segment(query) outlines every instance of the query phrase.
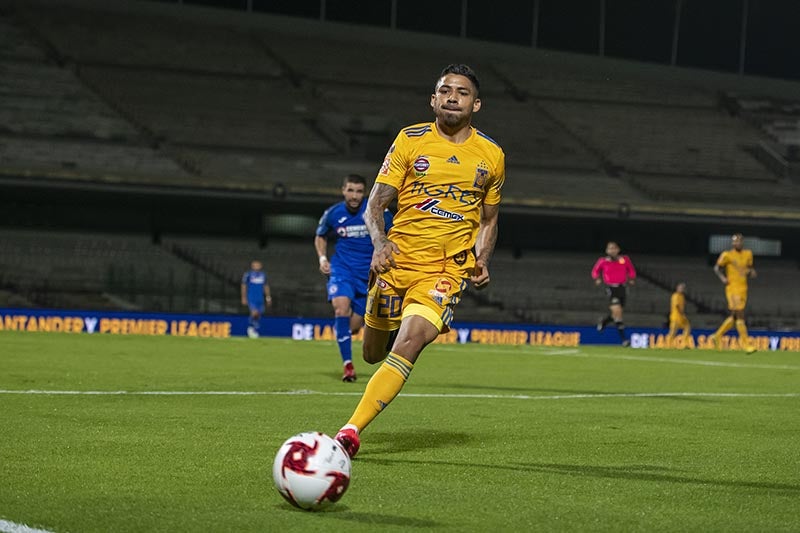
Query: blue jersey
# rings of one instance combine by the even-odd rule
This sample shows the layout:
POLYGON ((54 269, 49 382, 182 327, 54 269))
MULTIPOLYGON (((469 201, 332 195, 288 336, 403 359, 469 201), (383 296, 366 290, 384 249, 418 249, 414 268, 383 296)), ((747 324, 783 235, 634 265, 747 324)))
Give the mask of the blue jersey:
MULTIPOLYGON (((367 202, 363 201, 357 213, 352 213, 347 207, 346 203, 342 201, 330 207, 323 213, 316 231, 317 236, 335 239, 335 254, 330 258, 331 276, 351 276, 355 278, 364 280, 368 278, 373 249, 372 243, 364 221, 364 214, 367 202)), ((388 231, 392 224, 392 214, 386 210, 384 214, 385 230, 388 231)))
POLYGON ((263 304, 264 298, 264 287, 267 283, 267 277, 265 272, 260 270, 250 270, 245 272, 242 279, 242 284, 246 286, 247 299, 249 304, 254 305, 259 305, 263 304))

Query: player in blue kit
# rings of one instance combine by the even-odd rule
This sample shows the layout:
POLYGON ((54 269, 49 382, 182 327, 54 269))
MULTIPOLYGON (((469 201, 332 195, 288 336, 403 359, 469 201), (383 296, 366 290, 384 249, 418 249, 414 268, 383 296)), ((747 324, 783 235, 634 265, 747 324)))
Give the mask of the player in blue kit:
POLYGON ((248 307, 250 312, 247 333, 250 338, 257 338, 259 335, 259 329, 260 317, 264 314, 266 302, 266 307, 272 307, 272 301, 271 294, 266 274, 260 261, 256 260, 252 261, 250 270, 244 273, 241 284, 241 298, 242 304, 248 307))
MULTIPOLYGON (((335 316, 335 330, 340 353, 344 365, 343 381, 350 382, 357 380, 352 360, 351 335, 358 332, 363 325, 369 274, 373 250, 372 242, 363 219, 365 207, 366 181, 362 176, 351 174, 344 177, 342 189, 344 200, 328 208, 320 219, 314 242, 319 261, 320 272, 328 277, 327 289, 328 299, 332 304, 335 316), (329 260, 327 256, 328 239, 335 239, 335 253, 329 260)), ((392 216, 388 210, 384 214, 386 232, 392 226, 392 216)))

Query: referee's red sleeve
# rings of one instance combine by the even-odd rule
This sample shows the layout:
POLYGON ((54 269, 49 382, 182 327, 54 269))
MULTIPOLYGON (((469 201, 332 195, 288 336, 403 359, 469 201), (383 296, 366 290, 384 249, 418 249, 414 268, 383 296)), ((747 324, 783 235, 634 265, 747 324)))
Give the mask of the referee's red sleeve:
POLYGON ((627 267, 629 279, 635 279, 636 277, 636 271, 630 258, 626 256, 626 261, 625 263, 627 267))
POLYGON ((597 279, 599 277, 600 273, 601 266, 603 261, 603 258, 599 258, 596 262, 592 269, 591 274, 591 275, 593 279, 597 279))

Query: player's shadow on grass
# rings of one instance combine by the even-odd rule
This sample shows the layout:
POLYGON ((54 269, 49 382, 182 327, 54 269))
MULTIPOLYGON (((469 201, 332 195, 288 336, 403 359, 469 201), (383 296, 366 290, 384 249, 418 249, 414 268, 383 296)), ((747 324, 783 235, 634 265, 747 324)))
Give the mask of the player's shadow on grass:
MULTIPOLYGON (((442 525, 436 521, 424 519, 395 515, 351 511, 346 505, 336 504, 331 507, 318 512, 310 513, 323 520, 331 518, 347 521, 377 526, 399 526, 405 528, 409 528, 427 529, 440 527, 442 525)), ((285 502, 275 505, 277 509, 290 512, 307 513, 308 511, 301 510, 285 502)), ((332 530, 336 528, 331 527, 332 530)))
POLYGON ((629 479, 639 481, 649 481, 673 483, 707 485, 723 487, 750 488, 796 492, 800 491, 800 484, 777 483, 741 480, 724 480, 695 477, 681 473, 681 471, 667 467, 651 465, 601 466, 536 463, 519 465, 537 471, 576 476, 618 479, 629 479))
POLYGON ((406 528, 418 528, 422 529, 438 527, 442 525, 435 521, 396 515, 392 515, 351 511, 343 507, 342 512, 330 513, 325 515, 337 519, 379 526, 400 526, 406 528))
POLYGON ((650 481, 662 483, 693 484, 707 486, 727 487, 741 489, 755 489, 795 493, 800 491, 800 484, 766 482, 742 480, 724 480, 694 477, 672 468, 654 465, 597 466, 548 463, 517 463, 506 465, 499 465, 462 462, 383 459, 372 458, 370 462, 376 464, 390 465, 395 464, 416 464, 430 467, 441 466, 453 466, 467 468, 478 468, 562 475, 567 476, 640 481, 650 481))
POLYGON ((368 459, 372 456, 406 452, 410 451, 458 446, 463 446, 469 443, 473 437, 467 433, 452 432, 425 428, 417 428, 412 431, 394 432, 369 432, 369 448, 363 448, 356 459, 368 459))

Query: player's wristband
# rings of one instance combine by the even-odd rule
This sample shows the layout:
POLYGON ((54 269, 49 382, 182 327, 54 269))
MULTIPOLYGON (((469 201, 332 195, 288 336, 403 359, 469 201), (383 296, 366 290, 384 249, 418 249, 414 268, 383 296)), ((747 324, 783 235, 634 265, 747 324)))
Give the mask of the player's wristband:
POLYGON ((265 299, 267 301, 272 301, 272 300, 271 296, 266 296, 265 299))
POLYGON ((328 258, 324 255, 323 255, 319 257, 319 263, 322 264, 328 261, 328 258))

